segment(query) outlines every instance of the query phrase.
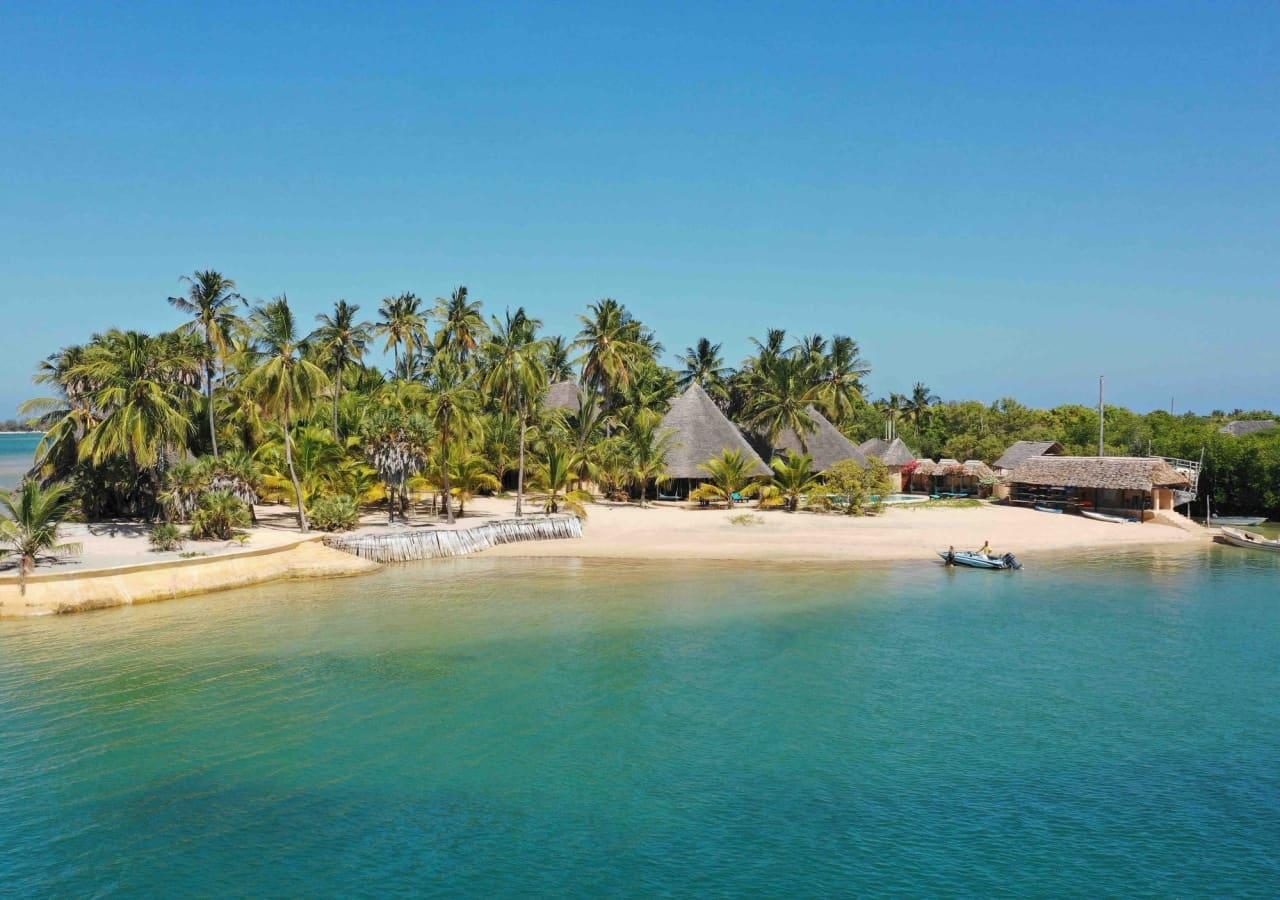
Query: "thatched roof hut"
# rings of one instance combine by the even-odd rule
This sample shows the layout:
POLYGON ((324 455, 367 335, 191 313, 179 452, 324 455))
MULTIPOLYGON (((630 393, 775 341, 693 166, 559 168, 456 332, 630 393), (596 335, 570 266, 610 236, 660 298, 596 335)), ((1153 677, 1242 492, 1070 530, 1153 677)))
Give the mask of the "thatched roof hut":
POLYGON ((581 409, 582 401, 581 391, 577 383, 570 381, 562 381, 550 385, 544 401, 544 408, 549 409, 560 409, 572 413, 576 413, 581 409))
POLYGON ((1011 471, 1017 468, 1021 463, 1030 458, 1044 456, 1061 456, 1065 451, 1063 445, 1056 441, 1017 441, 1008 448, 994 464, 994 469, 1000 471, 1011 471))
POLYGON ((901 439, 896 437, 889 441, 878 439, 872 439, 860 444, 858 448, 866 457, 876 457, 889 468, 899 468, 915 461, 916 455, 901 439))
POLYGON ((913 477, 918 476, 924 478, 928 478, 937 475, 943 474, 940 470, 939 464, 931 459, 926 458, 915 461, 915 465, 911 473, 913 477))
POLYGON ((963 476, 976 478, 982 481, 995 481, 995 473, 986 463, 980 460, 966 460, 961 467, 961 473, 963 476))
POLYGON ((1045 457, 1028 458, 1014 470, 1009 480, 1015 484, 1052 487, 1084 488, 1144 491, 1149 492, 1156 488, 1184 488, 1190 485, 1189 477, 1160 458, 1099 457, 1045 457))
POLYGON ((666 470, 669 477, 680 479, 706 479, 709 475, 701 465, 728 450, 740 452, 752 465, 752 475, 767 476, 772 472, 738 429, 721 411, 701 386, 695 382, 673 401, 660 426, 675 433, 666 460, 666 470))
POLYGON ((780 434, 773 449, 791 454, 807 454, 812 458, 814 470, 818 472, 825 471, 838 462, 851 459, 864 469, 867 465, 867 458, 856 445, 846 437, 814 407, 810 406, 807 411, 815 423, 815 429, 801 437, 789 429, 780 434))
POLYGON ((1218 432, 1237 437, 1271 430, 1277 428, 1277 421, 1270 419, 1261 420, 1238 420, 1230 422, 1220 428, 1218 432))

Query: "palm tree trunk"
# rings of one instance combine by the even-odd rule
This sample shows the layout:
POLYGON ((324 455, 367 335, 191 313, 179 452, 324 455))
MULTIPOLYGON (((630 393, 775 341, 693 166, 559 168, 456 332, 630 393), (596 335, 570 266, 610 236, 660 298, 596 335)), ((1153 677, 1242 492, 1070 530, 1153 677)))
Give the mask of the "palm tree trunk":
POLYGON ((519 460, 517 493, 515 514, 519 518, 522 514, 522 505, 525 469, 525 456, 526 420, 522 415, 521 424, 519 448, 519 460))
POLYGON ((333 407, 333 428, 335 440, 341 443, 341 437, 339 431, 339 404, 341 396, 341 387, 342 367, 339 366, 336 373, 335 380, 335 391, 333 407))
POLYGON ((206 379, 205 384, 211 444, 214 457, 218 458, 219 454, 216 431, 216 426, 213 399, 213 384, 214 370, 213 363, 210 358, 206 363, 206 379))
POLYGON ((301 532, 306 534, 309 530, 309 525, 306 517, 304 501, 299 480, 297 476, 293 460, 291 436, 291 418, 289 405, 286 399, 286 405, 284 426, 284 437, 286 461, 296 498, 298 523, 301 532))
POLYGON ((446 519, 450 525, 455 522, 451 499, 451 486, 448 461, 448 442, 447 433, 442 433, 441 445, 443 485, 443 500, 446 519))

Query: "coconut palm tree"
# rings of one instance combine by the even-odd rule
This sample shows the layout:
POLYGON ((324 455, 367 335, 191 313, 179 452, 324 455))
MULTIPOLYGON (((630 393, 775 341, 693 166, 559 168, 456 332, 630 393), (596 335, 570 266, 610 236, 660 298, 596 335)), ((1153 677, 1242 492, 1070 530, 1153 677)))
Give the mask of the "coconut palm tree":
POLYGON ((514 314, 508 311, 504 320, 493 319, 491 337, 486 347, 486 372, 483 383, 486 393, 496 399, 503 413, 516 417, 519 423, 519 437, 516 516, 522 515, 525 472, 526 439, 529 423, 548 387, 548 379, 544 361, 545 346, 536 334, 542 322, 528 317, 521 306, 514 314))
POLYGON ((427 414, 437 440, 439 469, 442 478, 443 496, 446 518, 449 523, 454 522, 448 461, 450 455, 459 444, 463 445, 482 436, 482 423, 479 411, 480 397, 470 373, 464 372, 462 366, 451 354, 445 353, 436 357, 427 414))
POLYGON ((328 377, 320 368, 306 358, 304 341, 298 334, 295 318, 286 297, 282 295, 269 303, 255 308, 253 317, 263 361, 245 377, 245 386, 266 411, 278 418, 282 433, 285 461, 297 506, 297 517, 300 530, 305 533, 309 530, 302 490, 293 458, 293 426, 298 417, 305 416, 328 383, 328 377))
POLYGON ((458 516, 464 515, 464 504, 482 490, 496 491, 501 489, 501 483, 489 470, 487 461, 479 455, 469 451, 465 451, 454 454, 449 465, 452 496, 458 501, 458 516))
POLYGON ((537 494, 536 499, 542 503, 544 511, 549 514, 557 514, 562 506, 580 518, 586 518, 585 504, 593 499, 587 491, 571 489, 579 466, 574 452, 568 444, 553 440, 544 442, 535 455, 535 462, 531 474, 531 486, 537 494))
POLYGON ((913 386, 912 392, 906 403, 906 415, 918 431, 932 413, 932 409, 941 399, 929 389, 927 385, 922 382, 916 382, 913 386))
POLYGON ((588 306, 588 315, 579 316, 582 327, 574 344, 585 352, 581 358, 583 383, 591 389, 600 391, 606 399, 606 409, 610 408, 609 401, 616 392, 630 384, 635 366, 650 355, 645 329, 622 304, 611 298, 607 298, 588 306))
POLYGON ((795 433, 804 445, 805 436, 813 432, 817 426, 808 410, 817 397, 818 389, 812 378, 810 361, 797 355, 784 355, 773 359, 754 382, 751 395, 747 398, 744 417, 748 425, 767 438, 770 446, 776 446, 779 434, 789 430, 795 433))
POLYGON ((728 392, 725 381, 733 375, 733 370, 725 366, 721 354, 721 343, 713 344, 707 337, 701 337, 693 347, 687 347, 682 360, 684 367, 679 379, 679 389, 683 390, 693 383, 697 383, 714 399, 722 403, 728 399, 728 392))
POLYGON ((782 505, 786 511, 793 512, 797 510, 802 497, 812 493, 819 488, 820 484, 813 470, 812 458, 805 454, 794 455, 786 454, 772 460, 770 464, 774 472, 769 484, 761 489, 761 506, 782 505))
POLYGON ((212 452, 216 458, 219 452, 213 398, 214 361, 224 361, 230 334, 238 318, 232 310, 244 299, 236 292, 236 283, 215 270, 203 270, 181 278, 188 286, 187 297, 169 297, 168 302, 177 309, 193 317, 193 321, 186 327, 202 334, 204 342, 203 362, 205 369, 204 386, 212 452))
POLYGON ((77 554, 81 547, 77 544, 60 542, 59 527, 68 514, 71 504, 70 489, 58 483, 45 488, 33 480, 27 480, 14 492, 0 491, 0 509, 6 514, 0 517, 0 558, 12 555, 19 556, 20 593, 25 595, 27 577, 42 559, 58 559, 77 554))
POLYGON ((667 480, 666 459, 674 441, 675 434, 672 430, 661 428, 661 416, 652 413, 640 418, 627 429, 624 438, 631 474, 638 488, 641 508, 647 505, 647 486, 651 481, 656 485, 667 480))
POLYGON ((488 330, 481 311, 482 302, 469 300, 466 286, 458 286, 447 299, 438 297, 432 314, 441 323, 436 338, 436 351, 448 354, 456 363, 465 363, 478 348, 488 330))
POLYGON ((195 508, 200 497, 209 487, 208 467, 197 460, 186 460, 169 467, 164 474, 164 486, 158 497, 170 521, 187 522, 195 508))
POLYGON ((862 402, 863 390, 862 379, 871 372, 870 366, 861 358, 858 343, 848 336, 836 335, 832 340, 829 350, 817 363, 818 403, 833 422, 842 425, 849 420, 855 407, 862 402))
POLYGON ((549 382, 553 383, 573 380, 575 376, 570 359, 571 346, 563 336, 556 335, 549 338, 544 342, 545 354, 545 366, 549 382))
POLYGON ((335 439, 340 441, 339 415, 343 378, 348 369, 361 362, 371 336, 371 327, 368 323, 356 321, 360 306, 340 299, 335 304, 332 314, 319 314, 316 319, 320 324, 310 339, 333 380, 333 431, 335 439))
POLYGON ((756 476, 752 474, 753 465, 741 451, 726 450, 718 457, 714 457, 700 466, 709 475, 709 480, 702 484, 690 494, 690 499, 723 502, 728 509, 737 497, 753 496, 761 487, 756 476))
POLYGON ((414 350, 425 345, 427 336, 427 321, 421 310, 422 299, 409 292, 383 299, 379 311, 380 320, 372 329, 373 334, 386 337, 384 348, 393 351, 395 374, 400 377, 410 377, 414 370, 414 350))

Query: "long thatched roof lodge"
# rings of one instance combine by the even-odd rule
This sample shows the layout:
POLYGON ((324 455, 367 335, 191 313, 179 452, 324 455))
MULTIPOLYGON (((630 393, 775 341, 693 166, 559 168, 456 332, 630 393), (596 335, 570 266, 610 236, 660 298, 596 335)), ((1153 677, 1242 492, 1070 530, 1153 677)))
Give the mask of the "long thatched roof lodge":
POLYGON ((1049 456, 1060 456, 1064 454, 1065 450, 1062 444, 1056 441, 1023 441, 1014 442, 994 463, 993 467, 997 475, 1006 475, 1010 473, 1026 460, 1034 457, 1049 456))
POLYGON ((1011 504, 1040 505, 1064 509, 1088 509, 1126 513, 1141 513, 1144 519, 1153 513, 1174 508, 1175 492, 1189 488, 1193 482, 1188 474, 1175 468, 1167 460, 1156 457, 1088 457, 1041 456, 1025 459, 1008 477, 1011 504))

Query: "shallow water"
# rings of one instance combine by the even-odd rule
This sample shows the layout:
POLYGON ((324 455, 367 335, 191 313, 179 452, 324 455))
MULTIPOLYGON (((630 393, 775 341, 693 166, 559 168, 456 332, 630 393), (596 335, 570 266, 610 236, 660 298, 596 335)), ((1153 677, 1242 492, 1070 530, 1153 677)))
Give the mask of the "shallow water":
POLYGON ((0 885, 19 895, 380 895, 404 891, 476 895, 942 893, 1223 895, 1273 893, 1280 880, 1280 559, 1221 548, 1058 564, 1035 560, 1024 573, 948 572, 938 566, 766 567, 473 559, 407 566, 359 580, 288 584, 53 620, 0 623, 0 885))
POLYGON ((23 476, 32 466, 36 448, 42 436, 38 434, 0 434, 0 489, 12 488, 20 482, 23 476))

